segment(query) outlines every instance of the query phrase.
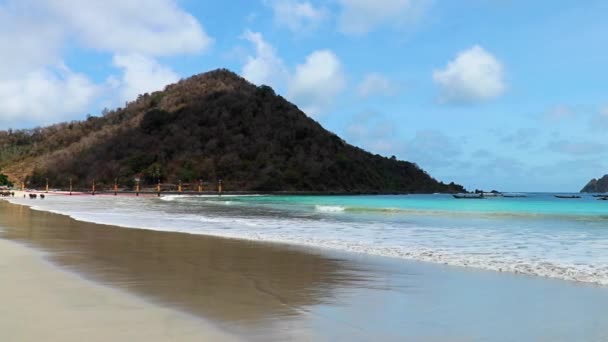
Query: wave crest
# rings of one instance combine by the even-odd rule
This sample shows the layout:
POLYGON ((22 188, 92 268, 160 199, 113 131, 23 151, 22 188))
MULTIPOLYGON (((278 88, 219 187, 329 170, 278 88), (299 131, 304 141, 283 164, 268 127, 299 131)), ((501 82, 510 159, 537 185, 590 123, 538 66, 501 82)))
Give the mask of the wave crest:
POLYGON ((315 210, 320 212, 329 213, 341 213, 345 211, 347 209, 346 208, 342 206, 322 205, 315 205, 315 210))

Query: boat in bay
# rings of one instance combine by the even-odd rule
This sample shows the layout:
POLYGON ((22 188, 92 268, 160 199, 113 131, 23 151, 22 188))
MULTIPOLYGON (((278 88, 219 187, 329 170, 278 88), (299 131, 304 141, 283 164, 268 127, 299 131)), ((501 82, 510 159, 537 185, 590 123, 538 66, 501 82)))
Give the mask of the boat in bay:
POLYGON ((581 197, 582 196, 574 195, 554 195, 554 197, 562 199, 580 199, 581 197))
POLYGON ((453 194, 453 197, 457 199, 483 199, 485 198, 483 193, 479 193, 481 194, 453 194))

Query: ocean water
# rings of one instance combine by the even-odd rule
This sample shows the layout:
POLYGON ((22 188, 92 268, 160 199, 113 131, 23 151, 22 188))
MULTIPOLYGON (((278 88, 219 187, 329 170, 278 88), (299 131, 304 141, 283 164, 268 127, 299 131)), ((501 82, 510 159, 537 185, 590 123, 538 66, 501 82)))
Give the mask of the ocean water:
POLYGON ((217 196, 171 195, 159 197, 93 196, 49 196, 44 200, 13 198, 12 202, 31 206, 35 209, 65 214, 79 220, 130 227, 204 234, 261 241, 269 241, 333 249, 384 256, 505 272, 511 272, 608 285, 608 201, 600 201, 590 195, 579 199, 557 199, 551 194, 527 194, 526 198, 489 198, 481 200, 459 200, 447 195, 341 196, 217 196))

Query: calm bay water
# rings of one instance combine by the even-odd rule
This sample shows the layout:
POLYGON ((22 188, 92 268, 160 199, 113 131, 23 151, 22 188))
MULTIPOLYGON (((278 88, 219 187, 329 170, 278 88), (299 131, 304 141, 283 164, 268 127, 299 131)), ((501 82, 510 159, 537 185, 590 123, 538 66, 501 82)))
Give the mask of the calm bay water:
POLYGON ((457 200, 448 195, 366 196, 170 196, 145 198, 104 196, 50 196, 43 200, 16 198, 12 202, 31 205, 35 208, 69 215, 80 220, 131 227, 214 235, 264 241, 270 241, 350 251, 354 252, 508 272, 513 272, 608 285, 608 201, 599 201, 590 195, 579 199, 557 199, 551 194, 527 194, 526 198, 489 198, 482 200, 457 200))

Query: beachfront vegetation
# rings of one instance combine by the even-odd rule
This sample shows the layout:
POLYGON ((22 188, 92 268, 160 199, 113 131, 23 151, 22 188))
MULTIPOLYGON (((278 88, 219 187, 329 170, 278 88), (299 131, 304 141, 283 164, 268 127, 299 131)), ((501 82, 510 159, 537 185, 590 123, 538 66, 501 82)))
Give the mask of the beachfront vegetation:
POLYGON ((85 120, 26 130, 0 132, 0 164, 13 179, 24 179, 32 186, 41 186, 48 178, 53 187, 65 187, 71 177, 77 185, 86 186, 95 180, 100 186, 112 184, 116 178, 121 184, 132 185, 135 177, 140 177, 143 183, 168 182, 195 182, 200 179, 212 183, 221 178, 227 190, 280 191, 376 192, 456 192, 464 190, 460 185, 439 183, 413 163, 372 154, 349 144, 310 118, 267 86, 257 87, 228 70, 215 70, 168 86, 164 91, 141 95, 123 109, 105 110, 101 116, 90 116, 85 120))
POLYGON ((11 187, 14 185, 10 181, 7 175, 0 173, 0 186, 7 186, 11 187))

